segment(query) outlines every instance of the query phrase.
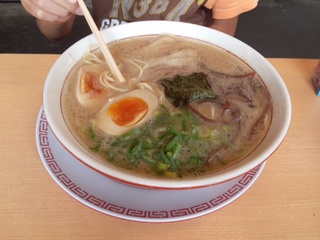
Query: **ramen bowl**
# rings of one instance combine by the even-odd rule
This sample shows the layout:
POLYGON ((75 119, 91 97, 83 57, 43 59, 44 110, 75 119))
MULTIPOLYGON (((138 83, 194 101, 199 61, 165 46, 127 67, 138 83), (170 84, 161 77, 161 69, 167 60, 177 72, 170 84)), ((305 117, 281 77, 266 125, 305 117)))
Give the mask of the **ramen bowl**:
POLYGON ((75 137, 66 123, 61 104, 62 92, 67 78, 74 67, 82 58, 87 52, 89 46, 96 43, 94 36, 90 35, 77 42, 64 52, 56 61, 49 72, 45 82, 43 96, 43 105, 48 123, 52 131, 61 144, 76 158, 87 166, 108 177, 127 184, 140 187, 162 189, 186 189, 199 188, 213 185, 228 181, 244 174, 266 161, 280 145, 284 139, 289 127, 291 118, 291 103, 289 94, 285 85, 280 76, 270 63, 261 55, 249 46, 234 38, 220 32, 204 27, 186 23, 163 21, 148 21, 125 24, 101 31, 106 43, 112 43, 120 40, 143 36, 148 36, 164 34, 170 34, 181 37, 190 38, 214 45, 239 59, 247 65, 261 78, 271 97, 272 111, 272 115, 268 131, 257 147, 248 155, 241 160, 219 171, 195 177, 181 178, 162 178, 145 176, 133 173, 115 166, 108 162, 99 158, 85 148, 75 137))

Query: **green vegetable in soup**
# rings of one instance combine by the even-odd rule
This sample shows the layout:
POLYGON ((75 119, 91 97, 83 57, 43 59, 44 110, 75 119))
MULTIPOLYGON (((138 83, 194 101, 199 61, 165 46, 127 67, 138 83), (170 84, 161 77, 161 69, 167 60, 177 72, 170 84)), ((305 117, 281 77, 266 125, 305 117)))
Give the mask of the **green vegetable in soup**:
POLYGON ((93 132, 98 130, 90 127, 90 131, 87 131, 88 137, 91 137, 92 143, 91 151, 92 150, 100 155, 104 155, 107 160, 117 165, 131 170, 136 169, 147 172, 162 176, 166 178, 172 178, 194 175, 205 174, 207 166, 207 158, 211 150, 218 146, 221 141, 225 141, 226 137, 225 135, 229 134, 223 126, 219 126, 206 123, 205 121, 195 115, 186 107, 180 107, 178 112, 170 113, 166 107, 162 106, 157 110, 154 120, 139 128, 134 129, 124 135, 113 138, 111 144, 104 144, 105 140, 95 136, 99 135, 93 132))

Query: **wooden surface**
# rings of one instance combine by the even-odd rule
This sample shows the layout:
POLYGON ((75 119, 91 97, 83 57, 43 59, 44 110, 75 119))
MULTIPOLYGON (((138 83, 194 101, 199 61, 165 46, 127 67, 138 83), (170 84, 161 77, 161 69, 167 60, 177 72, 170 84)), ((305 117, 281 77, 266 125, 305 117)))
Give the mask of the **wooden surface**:
POLYGON ((0 54, 0 107, 1 115, 0 124, 1 128, 0 141, 0 239, 137 239, 141 240, 174 239, 274 239, 320 239, 320 97, 316 96, 311 81, 311 75, 317 61, 301 59, 269 59, 285 81, 292 99, 293 116, 291 126, 284 142, 268 161, 265 168, 259 178, 247 192, 234 202, 220 210, 202 217, 182 222, 157 224, 132 222, 115 218, 95 211, 76 201, 56 184, 45 169, 38 154, 35 139, 35 129, 37 116, 42 103, 42 89, 47 73, 59 55, 28 55, 0 54))

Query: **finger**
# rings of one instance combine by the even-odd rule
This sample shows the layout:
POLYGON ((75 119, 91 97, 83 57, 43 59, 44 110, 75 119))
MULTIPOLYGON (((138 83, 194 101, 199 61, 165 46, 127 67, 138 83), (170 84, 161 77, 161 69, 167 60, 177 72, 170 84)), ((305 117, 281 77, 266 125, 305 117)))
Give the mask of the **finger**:
POLYGON ((35 4, 31 1, 27 2, 28 1, 21 1, 22 5, 24 6, 25 10, 33 16, 38 19, 49 21, 56 21, 59 17, 58 15, 54 14, 51 13, 40 8, 35 4))
POLYGON ((77 3, 77 0, 66 0, 69 4, 73 4, 77 3))
POLYGON ((27 2, 23 1, 22 2, 22 3, 27 11, 36 18, 48 21, 65 21, 71 17, 72 13, 77 12, 78 5, 76 4, 70 4, 64 0, 32 0, 27 2))
POLYGON ((38 8, 43 10, 43 11, 63 17, 68 15, 71 13, 73 13, 78 6, 75 4, 69 4, 64 0, 55 0, 51 1, 45 0, 35 0, 35 4, 38 8))

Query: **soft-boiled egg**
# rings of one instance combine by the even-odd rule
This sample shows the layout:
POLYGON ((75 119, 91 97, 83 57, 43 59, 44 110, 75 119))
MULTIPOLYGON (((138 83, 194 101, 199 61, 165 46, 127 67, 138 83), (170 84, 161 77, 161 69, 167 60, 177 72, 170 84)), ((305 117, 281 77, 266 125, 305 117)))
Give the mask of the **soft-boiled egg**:
POLYGON ((152 118, 154 112, 158 106, 158 98, 154 94, 149 91, 140 89, 127 92, 122 94, 118 96, 112 101, 107 103, 99 112, 97 116, 97 124, 100 129, 105 132, 112 135, 121 135, 129 131, 134 128, 138 127, 142 125, 152 118))
POLYGON ((99 77, 100 79, 101 69, 98 68, 100 67, 91 66, 87 66, 81 68, 78 75, 78 79, 76 91, 76 95, 79 102, 82 106, 87 107, 101 106, 105 101, 106 99, 106 92, 105 88, 100 82, 99 77))

